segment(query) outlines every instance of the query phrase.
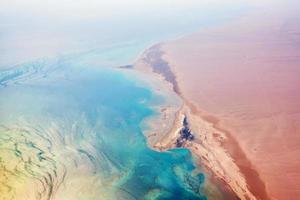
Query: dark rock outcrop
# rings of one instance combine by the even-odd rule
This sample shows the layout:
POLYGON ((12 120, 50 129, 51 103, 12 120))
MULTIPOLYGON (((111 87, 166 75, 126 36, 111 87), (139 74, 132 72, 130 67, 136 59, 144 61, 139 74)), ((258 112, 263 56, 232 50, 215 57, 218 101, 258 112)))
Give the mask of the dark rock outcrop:
POLYGON ((182 147, 185 143, 187 141, 192 141, 194 138, 194 136, 191 131, 189 127, 188 120, 187 122, 187 117, 185 116, 183 120, 183 128, 180 130, 179 135, 180 135, 178 139, 177 137, 176 143, 176 147, 182 147))

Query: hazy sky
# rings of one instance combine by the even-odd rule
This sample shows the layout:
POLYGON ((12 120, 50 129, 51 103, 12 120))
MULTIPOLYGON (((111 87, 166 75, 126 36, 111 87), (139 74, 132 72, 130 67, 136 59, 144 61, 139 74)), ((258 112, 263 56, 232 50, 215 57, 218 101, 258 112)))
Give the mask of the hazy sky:
POLYGON ((46 15, 59 17, 76 18, 94 18, 105 17, 109 16, 116 15, 128 14, 128 12, 142 12, 146 10, 157 9, 165 9, 185 7, 194 6, 196 5, 205 7, 212 6, 225 6, 241 0, 235 0, 237 1, 229 0, 104 0, 37 0, 1 0, 0 5, 0 9, 1 13, 28 13, 38 15, 46 15))
MULTIPOLYGON (((272 9, 283 7, 279 4, 286 4, 286 2, 297 2, 297 0, 104 0, 0 0, 0 67, 27 60, 68 50, 85 47, 98 41, 104 41, 106 37, 111 35, 111 33, 134 28, 138 30, 137 28, 143 26, 141 34, 156 31, 158 34, 161 28, 169 29, 176 24, 196 21, 193 25, 199 26, 199 20, 203 24, 211 23, 210 20, 225 19, 230 15, 239 15, 241 10, 247 10, 262 6, 272 9)), ((121 32, 119 36, 126 34, 121 32)), ((292 8, 296 6, 290 6, 292 8)))
POLYGON ((190 26, 199 26, 199 21, 207 24, 209 20, 224 15, 224 12, 229 13, 236 13, 232 9, 238 8, 242 4, 243 0, 105 0, 107 1, 99 0, 0 0, 0 66, 11 66, 15 63, 21 62, 48 55, 84 48, 88 48, 90 44, 99 44, 118 31, 121 38, 122 36, 128 34, 140 32, 139 36, 155 34, 163 34, 167 31, 172 32, 175 26, 181 27, 180 23, 190 23, 190 26), (136 29, 130 33, 128 29, 136 29))

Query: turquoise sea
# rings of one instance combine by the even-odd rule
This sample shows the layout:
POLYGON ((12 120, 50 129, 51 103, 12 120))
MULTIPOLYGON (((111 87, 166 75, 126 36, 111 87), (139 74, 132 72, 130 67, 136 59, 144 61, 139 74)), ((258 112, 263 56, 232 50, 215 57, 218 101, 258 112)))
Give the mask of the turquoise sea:
MULTIPOLYGON (((29 179, 37 179, 49 187, 51 179, 59 191, 57 183, 71 181, 76 174, 69 174, 69 167, 84 176, 98 177, 101 182, 88 181, 94 190, 106 188, 107 195, 114 199, 206 199, 200 192, 200 187, 204 180, 204 174, 191 174, 195 167, 192 162, 190 152, 184 149, 178 149, 161 153, 150 149, 147 145, 143 134, 142 123, 145 118, 157 114, 151 107, 154 104, 166 103, 163 97, 155 94, 132 75, 127 75, 121 70, 88 67, 69 63, 55 63, 61 67, 49 73, 38 72, 29 79, 21 80, 14 82, 2 87, 0 91, 1 98, 0 103, 1 117, 1 129, 0 145, 6 146, 10 142, 10 147, 16 154, 11 156, 23 163, 19 168, 29 179), (52 178, 46 178, 49 173, 52 178), (87 169, 82 171, 82 167, 87 169)), ((81 199, 97 199, 93 195, 89 197, 90 189, 83 189, 81 199)), ((69 199, 60 194, 60 198, 69 199)), ((55 198, 54 192, 47 191, 52 194, 55 198)), ((18 173, 11 169, 13 173, 18 173)))
MULTIPOLYGON (((196 169, 189 151, 185 149, 177 149, 161 152, 150 149, 143 133, 150 128, 147 124, 147 119, 161 115, 155 108, 160 105, 180 106, 180 99, 174 94, 163 95, 155 92, 148 81, 143 79, 139 72, 117 68, 118 66, 129 64, 146 48, 154 43, 179 36, 196 30, 202 26, 224 20, 218 16, 211 15, 206 18, 194 8, 179 11, 164 18, 163 12, 156 14, 154 20, 149 13, 142 18, 130 15, 122 20, 113 18, 109 21, 91 22, 79 22, 66 27, 63 23, 59 36, 63 33, 79 43, 74 46, 63 47, 64 51, 47 54, 38 58, 31 55, 29 61, 23 62, 23 57, 18 55, 11 61, 11 53, 4 52, 1 60, 0 87, 0 174, 3 179, 0 184, 0 189, 3 199, 47 199, 70 200, 121 199, 166 199, 170 200, 207 199, 201 189, 206 177, 196 169), (68 49, 77 47, 75 51, 68 49)), ((8 33, 2 32, 0 40, 7 41, 9 32, 19 33, 15 27, 9 29, 8 33)), ((230 19, 230 6, 221 11, 227 13, 230 19)), ((34 29, 24 29, 27 35, 33 33, 34 29)), ((51 34, 51 26, 56 27, 51 22, 47 30, 51 34)), ((40 27, 36 27, 38 37, 43 38, 38 31, 40 27)), ((10 19, 8 13, 5 18, 10 19)), ((36 20, 33 24, 40 24, 36 20)), ((43 49, 43 45, 37 48, 43 49)))

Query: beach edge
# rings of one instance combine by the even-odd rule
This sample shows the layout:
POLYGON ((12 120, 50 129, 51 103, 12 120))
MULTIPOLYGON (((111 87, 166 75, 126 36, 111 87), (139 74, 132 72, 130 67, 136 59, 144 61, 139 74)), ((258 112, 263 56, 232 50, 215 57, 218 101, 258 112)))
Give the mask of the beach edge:
MULTIPOLYGON (((242 199, 242 200, 268 199, 265 190, 264 184, 255 169, 253 168, 251 163, 243 152, 238 143, 226 129, 219 124, 219 120, 207 113, 202 112, 187 99, 183 95, 180 91, 180 84, 176 80, 176 74, 166 60, 162 48, 163 42, 152 46, 144 51, 138 58, 133 65, 133 69, 149 74, 150 72, 153 76, 157 76, 165 82, 182 99, 183 104, 176 113, 174 121, 169 131, 159 133, 159 140, 149 140, 148 145, 152 148, 158 151, 165 151, 171 149, 176 148, 175 142, 178 137, 178 133, 182 125, 182 120, 183 116, 187 117, 191 124, 191 129, 195 135, 195 140, 185 142, 182 147, 189 149, 196 161, 197 166, 203 168, 205 172, 210 175, 209 182, 218 186, 224 195, 225 199, 242 199), (249 166, 239 165, 238 158, 249 164, 249 166), (254 184, 258 182, 258 187, 254 184)), ((149 138, 146 133, 147 140, 149 138)))

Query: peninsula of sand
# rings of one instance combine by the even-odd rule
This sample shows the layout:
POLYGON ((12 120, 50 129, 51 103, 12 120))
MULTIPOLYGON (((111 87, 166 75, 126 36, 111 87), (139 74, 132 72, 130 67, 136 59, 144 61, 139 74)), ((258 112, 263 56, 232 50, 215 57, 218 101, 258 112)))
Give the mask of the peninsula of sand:
POLYGON ((173 128, 165 134, 159 135, 148 135, 149 144, 156 149, 161 151, 180 146, 190 149, 193 154, 209 172, 213 174, 213 178, 230 190, 236 195, 237 199, 248 200, 260 199, 265 200, 290 200, 300 196, 300 81, 300 16, 297 10, 300 6, 296 1, 259 2, 253 12, 248 13, 235 20, 218 26, 210 27, 185 37, 153 46, 144 52, 136 62, 134 68, 161 76, 183 100, 183 104, 177 115, 173 128), (191 131, 194 136, 192 140, 185 140, 178 144, 183 118, 188 119, 191 131))

